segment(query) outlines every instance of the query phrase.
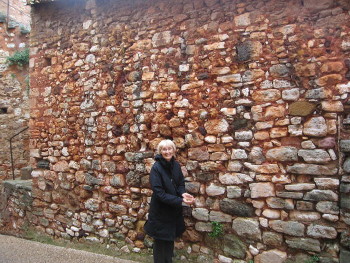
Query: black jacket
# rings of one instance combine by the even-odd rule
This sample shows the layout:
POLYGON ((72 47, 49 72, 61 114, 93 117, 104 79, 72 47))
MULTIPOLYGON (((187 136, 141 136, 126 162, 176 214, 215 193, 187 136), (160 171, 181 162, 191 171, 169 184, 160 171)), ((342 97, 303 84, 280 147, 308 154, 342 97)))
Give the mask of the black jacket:
POLYGON ((156 161, 152 167, 150 174, 150 181, 153 192, 150 205, 148 220, 145 225, 145 230, 148 235, 156 239, 172 241, 177 237, 179 237, 185 230, 185 226, 182 211, 182 194, 185 193, 185 187, 184 178, 179 163, 172 158, 169 163, 162 156, 158 154, 155 158, 156 161))

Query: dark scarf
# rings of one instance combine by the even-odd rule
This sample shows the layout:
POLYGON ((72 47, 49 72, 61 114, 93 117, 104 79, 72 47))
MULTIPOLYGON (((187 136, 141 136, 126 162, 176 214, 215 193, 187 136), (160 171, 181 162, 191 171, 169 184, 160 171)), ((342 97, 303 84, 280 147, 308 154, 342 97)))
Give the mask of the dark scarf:
POLYGON ((159 161, 163 168, 164 168, 168 171, 169 171, 171 178, 172 176, 172 169, 174 166, 175 159, 173 156, 170 161, 167 161, 161 154, 157 154, 155 157, 155 160, 158 161, 159 161))

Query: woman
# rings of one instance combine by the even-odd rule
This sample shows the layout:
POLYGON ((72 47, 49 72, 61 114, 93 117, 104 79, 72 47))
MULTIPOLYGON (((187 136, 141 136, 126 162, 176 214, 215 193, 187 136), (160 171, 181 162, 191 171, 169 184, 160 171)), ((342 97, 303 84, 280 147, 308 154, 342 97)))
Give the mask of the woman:
POLYGON ((150 205, 148 220, 145 226, 145 230, 148 235, 154 238, 153 253, 154 263, 171 263, 173 255, 174 243, 175 238, 179 237, 185 230, 185 226, 182 211, 182 204, 183 202, 189 205, 194 202, 194 197, 185 192, 185 188, 184 177, 179 164, 174 157, 176 149, 175 144, 170 140, 162 140, 157 147, 158 153, 155 157, 155 162, 151 170, 150 177, 150 181, 153 192, 150 205))

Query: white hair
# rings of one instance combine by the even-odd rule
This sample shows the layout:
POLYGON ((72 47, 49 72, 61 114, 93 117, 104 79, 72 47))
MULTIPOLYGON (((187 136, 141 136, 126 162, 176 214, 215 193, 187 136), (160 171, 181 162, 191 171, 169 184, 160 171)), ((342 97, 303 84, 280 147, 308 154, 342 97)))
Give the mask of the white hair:
POLYGON ((158 144, 157 148, 157 152, 160 153, 161 153, 162 148, 164 147, 171 146, 174 150, 175 153, 176 151, 176 147, 173 141, 172 141, 168 139, 164 140, 163 140, 158 144))

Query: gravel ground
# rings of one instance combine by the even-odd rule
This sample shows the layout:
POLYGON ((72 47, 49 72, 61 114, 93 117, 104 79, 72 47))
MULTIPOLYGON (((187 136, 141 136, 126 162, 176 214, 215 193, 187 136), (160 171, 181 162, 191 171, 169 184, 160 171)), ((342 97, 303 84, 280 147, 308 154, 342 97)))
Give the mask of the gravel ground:
POLYGON ((67 263, 65 262, 74 263, 138 263, 134 261, 125 260, 114 257, 102 255, 84 251, 44 244, 15 237, 12 236, 0 235, 0 263, 67 263))

